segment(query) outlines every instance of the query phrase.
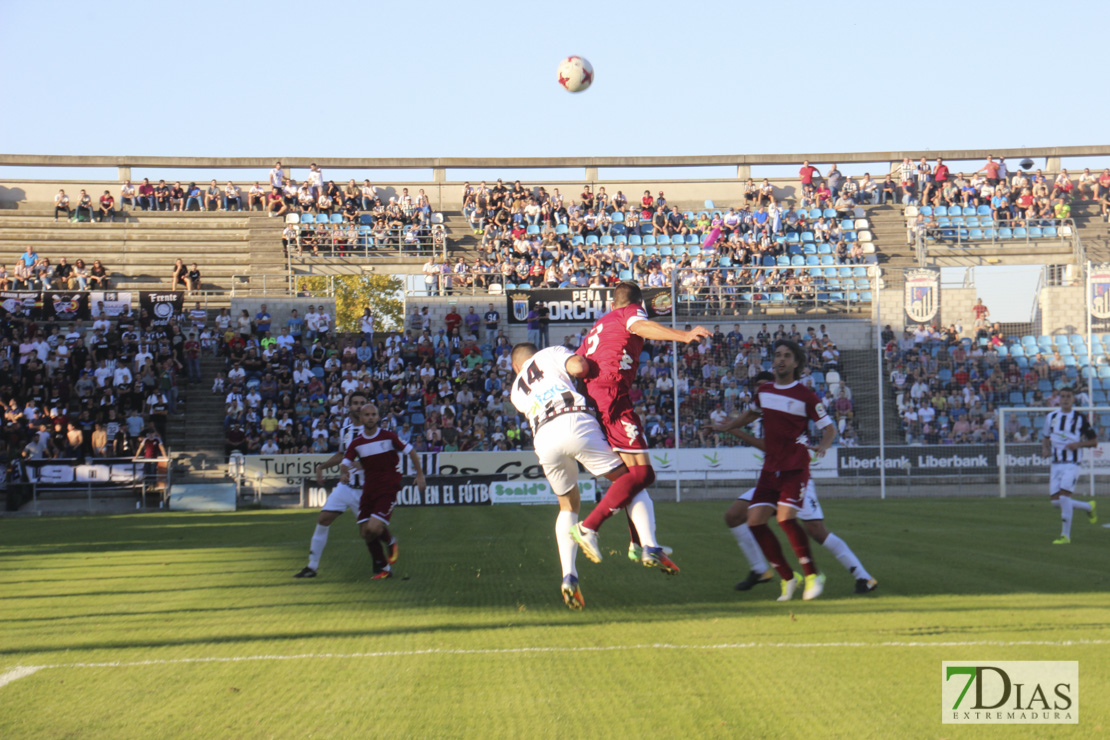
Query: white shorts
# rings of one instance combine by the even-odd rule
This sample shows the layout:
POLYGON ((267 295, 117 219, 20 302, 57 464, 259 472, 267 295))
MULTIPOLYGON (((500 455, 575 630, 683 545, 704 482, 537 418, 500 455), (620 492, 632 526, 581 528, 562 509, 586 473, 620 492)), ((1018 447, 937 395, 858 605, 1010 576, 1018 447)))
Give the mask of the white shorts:
MULTIPOLYGON (((813 479, 811 478, 806 484, 803 495, 803 505, 797 514, 797 518, 804 521, 824 520, 824 516, 817 496, 813 479)), ((741 500, 751 503, 756 489, 753 487, 737 498, 741 500)))
POLYGON ((565 495, 576 489, 578 478, 578 465, 579 461, 592 475, 602 476, 621 466, 623 462, 610 446, 597 420, 587 413, 568 413, 550 420, 541 426, 534 440, 534 447, 547 479, 554 493, 560 496, 565 495))
POLYGON ((1080 465, 1075 463, 1053 463, 1050 468, 1050 496, 1063 491, 1071 493, 1075 492, 1076 483, 1081 471, 1080 465))
POLYGON ((360 510, 361 491, 343 483, 338 483, 329 495, 321 510, 341 513, 349 509, 357 518, 360 510))

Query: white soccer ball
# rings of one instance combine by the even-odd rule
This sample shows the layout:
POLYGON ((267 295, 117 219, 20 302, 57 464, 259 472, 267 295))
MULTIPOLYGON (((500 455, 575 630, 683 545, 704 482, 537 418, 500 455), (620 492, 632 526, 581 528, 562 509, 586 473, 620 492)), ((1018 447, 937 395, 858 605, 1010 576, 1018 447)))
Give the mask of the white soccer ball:
POLYGON ((557 80, 560 85, 567 90, 574 93, 581 92, 589 88, 593 80, 593 69, 588 60, 578 56, 569 56, 560 62, 557 72, 557 80))

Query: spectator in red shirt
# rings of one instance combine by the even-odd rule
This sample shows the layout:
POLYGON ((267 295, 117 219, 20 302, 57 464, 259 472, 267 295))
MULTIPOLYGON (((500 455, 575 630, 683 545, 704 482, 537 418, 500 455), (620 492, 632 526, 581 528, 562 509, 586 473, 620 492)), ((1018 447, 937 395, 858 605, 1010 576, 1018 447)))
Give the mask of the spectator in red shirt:
POLYGON ((999 181, 999 164, 995 162, 993 156, 988 156, 987 162, 983 168, 977 172, 984 172, 988 181, 992 186, 997 186, 999 181))
POLYGON ((801 186, 812 185, 814 177, 819 175, 817 168, 813 167, 809 163, 807 159, 803 164, 799 171, 801 186))
POLYGON ((990 312, 988 307, 984 305, 982 300, 980 297, 973 308, 973 312, 976 320, 984 319, 990 315, 990 312))
POLYGON ((446 326, 448 334, 451 334, 462 325, 462 317, 457 312, 456 306, 452 305, 450 308, 449 312, 445 317, 446 326))

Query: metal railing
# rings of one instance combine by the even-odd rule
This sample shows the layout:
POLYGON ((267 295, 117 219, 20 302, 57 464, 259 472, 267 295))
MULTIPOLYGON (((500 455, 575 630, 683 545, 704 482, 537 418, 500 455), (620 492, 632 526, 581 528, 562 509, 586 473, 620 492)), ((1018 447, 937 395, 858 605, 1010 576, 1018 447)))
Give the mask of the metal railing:
POLYGON ((1028 244, 1035 241, 1055 240, 1064 241, 1073 240, 1076 231, 1073 219, 1031 219, 1026 226, 1015 227, 1003 225, 1008 222, 992 220, 989 226, 954 224, 925 224, 924 235, 927 243, 949 246, 1005 246, 1017 244, 1028 244), (974 230, 982 231, 982 235, 974 236, 970 233, 974 230))
POLYGON ((406 230, 392 229, 381 232, 350 225, 297 225, 298 234, 288 247, 290 258, 303 259, 310 257, 377 258, 414 257, 423 258, 434 255, 445 258, 447 254, 448 241, 445 229, 433 229, 431 233, 414 237, 406 236, 406 230))

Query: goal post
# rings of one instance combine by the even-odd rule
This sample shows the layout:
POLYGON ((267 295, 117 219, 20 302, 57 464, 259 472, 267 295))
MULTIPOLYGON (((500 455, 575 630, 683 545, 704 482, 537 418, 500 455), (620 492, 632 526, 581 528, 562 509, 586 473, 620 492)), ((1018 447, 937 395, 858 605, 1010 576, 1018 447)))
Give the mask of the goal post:
MULTIPOLYGON (((1044 457, 1042 438, 1045 416, 1056 407, 1007 407, 999 409, 999 442, 998 461, 1000 496, 1047 494, 1051 459, 1051 455, 1044 457)), ((1085 449, 1081 463, 1082 477, 1075 493, 1084 493, 1094 497, 1099 484, 1105 484, 1110 476, 1110 442, 1106 439, 1110 428, 1110 406, 1075 406, 1076 410, 1087 415, 1098 436, 1098 447, 1085 449)))

